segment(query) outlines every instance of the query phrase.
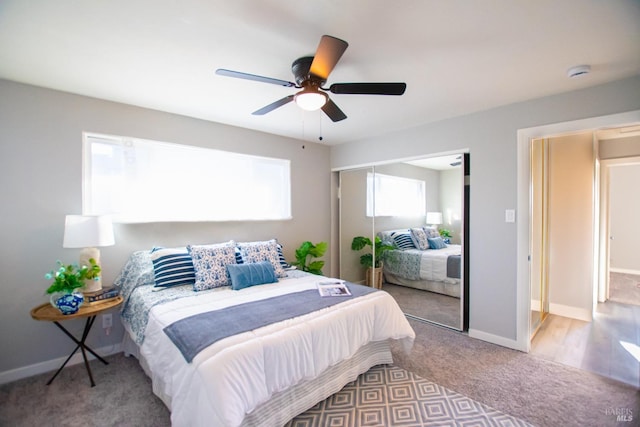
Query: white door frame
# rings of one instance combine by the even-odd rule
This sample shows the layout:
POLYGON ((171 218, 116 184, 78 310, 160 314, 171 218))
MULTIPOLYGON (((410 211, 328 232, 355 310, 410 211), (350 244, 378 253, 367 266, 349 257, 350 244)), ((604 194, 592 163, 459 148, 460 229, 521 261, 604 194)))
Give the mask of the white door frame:
POLYGON ((531 209, 530 192, 530 140, 583 131, 593 131, 604 128, 628 126, 640 122, 640 109, 634 111, 573 121, 528 128, 518 130, 517 135, 517 272, 516 312, 517 316, 516 334, 516 345, 518 350, 530 352, 530 321, 531 297, 529 264, 530 232, 530 213, 531 209))

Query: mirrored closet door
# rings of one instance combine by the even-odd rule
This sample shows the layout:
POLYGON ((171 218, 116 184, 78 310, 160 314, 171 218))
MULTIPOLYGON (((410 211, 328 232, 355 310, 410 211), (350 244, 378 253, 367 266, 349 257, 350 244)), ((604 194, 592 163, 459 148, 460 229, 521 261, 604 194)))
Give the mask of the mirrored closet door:
POLYGON ((346 280, 383 289, 394 297, 406 315, 460 330, 466 329, 466 311, 465 250, 465 162, 469 155, 459 154, 379 165, 340 171, 340 277, 346 280))

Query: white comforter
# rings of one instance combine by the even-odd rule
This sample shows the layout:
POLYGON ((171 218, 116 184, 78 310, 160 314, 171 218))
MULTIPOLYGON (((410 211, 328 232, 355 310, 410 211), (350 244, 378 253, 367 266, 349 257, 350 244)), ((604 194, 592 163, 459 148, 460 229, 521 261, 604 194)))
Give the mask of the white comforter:
POLYGON ((461 245, 447 245, 446 248, 435 250, 427 250, 421 251, 417 249, 411 249, 406 251, 420 253, 420 278, 423 280, 437 281, 449 283, 459 283, 461 279, 455 278, 447 277, 447 260, 450 255, 461 255, 461 245))
POLYGON ((192 297, 184 298, 153 307, 150 312, 144 340, 140 350, 151 370, 155 393, 167 397, 165 403, 170 406, 172 426, 239 426, 245 415, 279 391, 286 389, 304 380, 316 377, 329 367, 352 356, 362 345, 391 338, 403 340, 406 348, 410 347, 415 336, 414 332, 393 298, 384 291, 377 292, 325 309, 221 340, 200 352, 190 365, 163 331, 164 327, 182 318, 211 310, 316 287, 318 276, 307 276, 299 278, 282 279, 279 283, 257 286, 237 291, 226 289, 192 297))

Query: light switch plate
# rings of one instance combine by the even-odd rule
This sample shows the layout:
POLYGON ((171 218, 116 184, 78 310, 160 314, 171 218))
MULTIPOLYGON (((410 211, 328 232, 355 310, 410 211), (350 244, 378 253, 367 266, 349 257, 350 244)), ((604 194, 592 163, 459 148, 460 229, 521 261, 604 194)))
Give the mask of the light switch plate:
POLYGON ((515 210, 513 209, 506 209, 505 212, 505 222, 510 223, 515 223, 515 210))

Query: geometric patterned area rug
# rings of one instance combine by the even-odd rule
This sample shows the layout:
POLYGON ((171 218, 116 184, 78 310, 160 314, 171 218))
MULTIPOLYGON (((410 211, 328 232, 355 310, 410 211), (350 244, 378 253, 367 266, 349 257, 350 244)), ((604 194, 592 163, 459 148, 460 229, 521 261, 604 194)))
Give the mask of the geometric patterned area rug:
POLYGON ((347 385, 343 389, 287 423, 285 427, 367 427, 380 426, 384 427, 415 426, 454 426, 477 427, 492 426, 509 427, 532 426, 523 420, 510 416, 467 397, 424 379, 410 372, 392 365, 379 365, 369 370, 347 385))

